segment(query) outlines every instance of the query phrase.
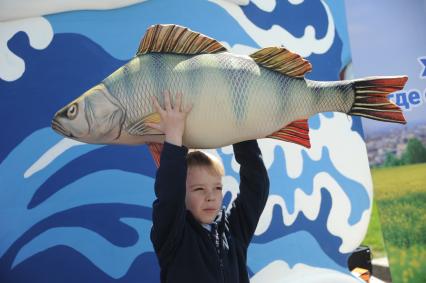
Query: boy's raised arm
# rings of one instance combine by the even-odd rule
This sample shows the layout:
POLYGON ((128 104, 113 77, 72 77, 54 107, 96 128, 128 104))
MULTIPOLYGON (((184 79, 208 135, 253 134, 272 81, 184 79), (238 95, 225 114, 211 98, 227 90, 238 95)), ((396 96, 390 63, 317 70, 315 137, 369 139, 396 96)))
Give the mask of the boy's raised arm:
MULTIPOLYGON (((147 123, 147 125, 160 131, 165 134, 165 141, 160 161, 160 166, 157 172, 155 184, 155 193, 157 198, 153 204, 153 227, 151 231, 151 239, 158 254, 166 254, 172 252, 176 241, 181 234, 185 221, 186 170, 187 172, 186 159, 187 149, 182 146, 182 138, 184 130, 186 117, 191 109, 181 109, 181 101, 182 95, 178 94, 176 98, 175 107, 171 105, 169 92, 164 94, 165 109, 163 109, 155 98, 153 102, 156 110, 160 115, 161 119, 159 124, 151 123, 147 123)), ((158 258, 165 258, 164 256, 158 258)))
POLYGON ((236 160, 240 165, 240 193, 232 205, 229 219, 232 232, 242 241, 244 245, 248 246, 253 235, 264 207, 268 198, 269 190, 269 178, 261 156, 261 152, 256 141, 252 140, 238 143, 233 145, 234 152, 236 160))
POLYGON ((156 175, 155 186, 155 191, 156 199, 153 204, 153 212, 152 216, 153 226, 151 232, 151 239, 157 252, 162 254, 172 252, 174 240, 178 238, 182 231, 185 221, 185 196, 186 190, 185 186, 186 178, 186 162, 185 158, 187 153, 187 148, 171 144, 166 142, 164 145, 159 168, 156 175))

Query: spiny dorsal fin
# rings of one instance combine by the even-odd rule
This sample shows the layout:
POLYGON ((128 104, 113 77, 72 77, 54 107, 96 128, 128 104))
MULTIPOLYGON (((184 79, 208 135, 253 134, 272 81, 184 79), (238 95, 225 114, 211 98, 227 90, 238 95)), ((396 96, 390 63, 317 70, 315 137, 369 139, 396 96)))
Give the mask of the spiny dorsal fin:
POLYGON ((158 53, 162 52, 166 53, 189 54, 212 53, 227 51, 223 45, 214 39, 211 38, 197 32, 192 31, 188 28, 177 25, 162 25, 154 25, 148 28, 143 38, 140 43, 136 56, 148 53, 154 52, 158 53))
POLYGON ((299 55, 295 53, 291 52, 284 48, 276 47, 268 47, 260 50, 250 55, 250 56, 254 61, 262 66, 292 77, 303 77, 305 73, 311 71, 312 66, 308 61, 304 59, 299 55))

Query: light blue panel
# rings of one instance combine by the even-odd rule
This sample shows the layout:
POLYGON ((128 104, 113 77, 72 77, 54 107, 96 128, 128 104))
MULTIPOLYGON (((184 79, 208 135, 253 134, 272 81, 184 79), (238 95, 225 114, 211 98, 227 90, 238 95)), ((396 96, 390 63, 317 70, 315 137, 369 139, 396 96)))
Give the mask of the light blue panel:
POLYGON ((84 11, 59 14, 46 17, 52 25, 55 33, 78 33, 86 36, 101 45, 110 54, 119 59, 128 59, 134 56, 146 29, 151 25, 161 23, 171 23, 183 25, 197 31, 202 32, 218 40, 225 40, 231 44, 239 43, 254 46, 258 46, 235 21, 227 12, 217 5, 208 1, 186 0, 188 1, 175 1, 156 0, 145 2, 128 7, 116 10, 102 11, 84 11))

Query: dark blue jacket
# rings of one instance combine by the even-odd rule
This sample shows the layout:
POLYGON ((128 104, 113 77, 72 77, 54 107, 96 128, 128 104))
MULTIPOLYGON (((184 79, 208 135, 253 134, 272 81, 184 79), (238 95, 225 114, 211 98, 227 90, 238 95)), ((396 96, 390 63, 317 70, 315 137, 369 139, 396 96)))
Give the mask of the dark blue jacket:
POLYGON ((155 183, 155 193, 157 198, 153 204, 153 226, 151 232, 151 237, 161 270, 161 282, 186 282, 209 283, 228 282, 233 283, 249 281, 246 265, 247 249, 267 200, 269 189, 268 175, 261 157, 261 153, 256 141, 247 141, 233 145, 236 161, 240 164, 240 192, 228 213, 223 212, 219 215, 210 232, 199 223, 185 207, 186 181, 187 168, 185 159, 187 152, 186 147, 179 147, 165 142, 155 183))

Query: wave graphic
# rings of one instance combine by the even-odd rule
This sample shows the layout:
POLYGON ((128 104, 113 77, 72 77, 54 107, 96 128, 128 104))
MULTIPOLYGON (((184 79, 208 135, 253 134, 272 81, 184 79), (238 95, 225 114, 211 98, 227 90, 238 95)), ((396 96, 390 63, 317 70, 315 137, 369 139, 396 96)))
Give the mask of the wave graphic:
MULTIPOLYGON (((95 172, 87 172, 83 175, 72 174, 73 167, 67 166, 86 154, 96 150, 96 146, 84 145, 64 153, 43 169, 29 177, 24 176, 25 172, 38 157, 55 145, 60 138, 48 128, 33 133, 14 149, 0 165, 1 186, 0 195, 0 207, 14 213, 1 213, 0 218, 0 225, 7 228, 0 231, 1 244, 0 249, 0 272, 4 278, 15 278, 23 265, 33 270, 34 265, 27 266, 26 262, 46 256, 45 260, 50 260, 58 247, 66 246, 76 251, 98 269, 112 278, 125 277, 134 262, 143 254, 148 253, 154 257, 149 235, 152 211, 150 207, 154 198, 152 177, 137 173, 104 167, 107 163, 95 172), (48 187, 53 193, 47 198, 38 200, 38 205, 31 208, 27 207, 30 202, 51 176, 64 168, 68 170, 74 178, 65 183, 51 183, 48 187), (107 257, 98 251, 98 246, 103 246, 105 252, 109 252, 111 256, 107 257), (128 258, 117 264, 115 258, 128 258), (16 223, 13 227, 10 223, 16 223)), ((139 167, 149 167, 149 163, 134 159, 134 163, 140 162, 139 167)), ((85 160, 91 163, 93 168, 97 167, 98 159, 85 160)), ((128 163, 132 160, 122 160, 121 163, 128 163)), ((92 157, 98 157, 102 154, 96 153, 92 157)))
POLYGON ((2 118, 3 117, 9 121, 4 126, 4 131, 8 133, 8 138, 3 140, 0 149, 0 161, 4 159, 11 150, 26 137, 36 130, 46 127, 50 127, 51 120, 56 111, 99 82, 119 67, 125 63, 125 61, 116 60, 106 52, 98 45, 81 35, 73 34, 55 34, 49 46, 42 50, 35 50, 29 47, 27 33, 20 32, 10 39, 8 46, 16 55, 24 59, 26 63, 26 71, 19 80, 8 82, 0 80, 2 118))

